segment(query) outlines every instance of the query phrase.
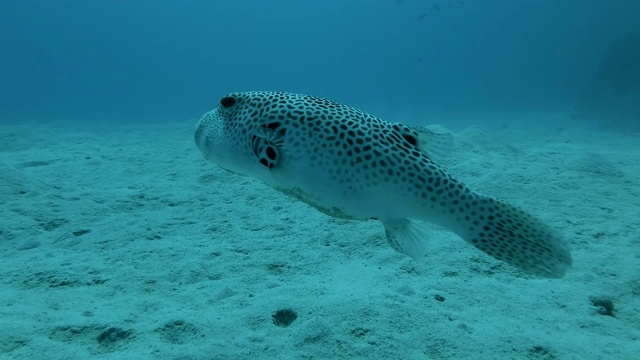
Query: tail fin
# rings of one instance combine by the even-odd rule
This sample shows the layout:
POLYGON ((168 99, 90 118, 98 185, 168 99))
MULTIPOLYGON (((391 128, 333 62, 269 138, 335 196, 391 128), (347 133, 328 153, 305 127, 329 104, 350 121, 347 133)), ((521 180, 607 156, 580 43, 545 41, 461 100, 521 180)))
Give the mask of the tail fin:
POLYGON ((469 208, 465 210, 466 216, 458 221, 451 229, 473 246, 497 259, 501 260, 521 269, 530 274, 550 278, 562 278, 571 265, 572 261, 568 244, 561 236, 548 226, 533 216, 514 206, 507 203, 484 195, 474 194, 475 199, 468 202, 469 208))

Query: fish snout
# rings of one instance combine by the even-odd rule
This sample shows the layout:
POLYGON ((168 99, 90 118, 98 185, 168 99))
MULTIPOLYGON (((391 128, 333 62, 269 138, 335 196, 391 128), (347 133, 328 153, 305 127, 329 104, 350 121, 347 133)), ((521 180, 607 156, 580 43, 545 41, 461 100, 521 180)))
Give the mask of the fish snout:
POLYGON ((202 121, 199 121, 196 127, 194 136, 195 142, 198 148, 202 151, 202 144, 203 146, 205 140, 204 129, 202 125, 202 121))
POLYGON ((203 115, 197 123, 194 135, 194 139, 197 146, 205 157, 212 161, 216 160, 215 153, 219 151, 224 138, 224 130, 222 121, 215 110, 203 115))

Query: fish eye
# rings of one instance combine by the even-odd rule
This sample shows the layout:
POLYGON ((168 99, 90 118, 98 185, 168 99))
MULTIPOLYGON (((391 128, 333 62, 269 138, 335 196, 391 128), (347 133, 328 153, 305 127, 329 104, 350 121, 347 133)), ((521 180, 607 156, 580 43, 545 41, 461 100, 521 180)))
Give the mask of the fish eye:
POLYGON ((236 100, 234 97, 226 96, 228 97, 223 97, 220 101, 220 105, 224 108, 229 108, 233 106, 236 102, 236 100))

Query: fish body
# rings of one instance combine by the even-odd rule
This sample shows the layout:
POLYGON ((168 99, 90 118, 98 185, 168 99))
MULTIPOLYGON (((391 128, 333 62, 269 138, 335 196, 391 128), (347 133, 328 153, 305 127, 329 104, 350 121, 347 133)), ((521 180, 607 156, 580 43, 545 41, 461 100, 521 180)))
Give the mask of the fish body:
POLYGON ((195 141, 204 156, 224 169, 254 178, 333 217, 355 220, 377 219, 383 223, 388 242, 395 250, 418 259, 428 251, 429 228, 419 221, 432 223, 448 229, 484 252, 534 275, 552 278, 562 277, 572 263, 568 243, 554 230, 530 214, 506 202, 475 192, 443 170, 435 161, 451 147, 451 135, 437 133, 423 127, 411 127, 398 123, 391 123, 352 107, 330 100, 311 96, 279 92, 244 92, 225 94, 217 108, 203 115, 196 128, 195 141))

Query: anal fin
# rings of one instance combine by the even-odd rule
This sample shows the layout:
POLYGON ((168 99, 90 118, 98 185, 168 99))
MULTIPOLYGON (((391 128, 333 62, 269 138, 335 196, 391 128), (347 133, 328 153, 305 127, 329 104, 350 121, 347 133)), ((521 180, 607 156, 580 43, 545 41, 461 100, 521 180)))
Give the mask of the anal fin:
POLYGON ((385 234, 389 243, 393 249, 401 253, 409 256, 415 259, 419 259, 428 252, 430 228, 427 224, 421 223, 405 218, 399 219, 389 219, 381 220, 385 229, 385 234))

